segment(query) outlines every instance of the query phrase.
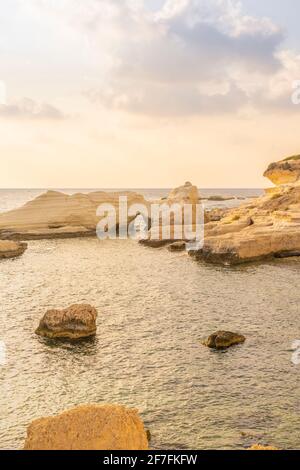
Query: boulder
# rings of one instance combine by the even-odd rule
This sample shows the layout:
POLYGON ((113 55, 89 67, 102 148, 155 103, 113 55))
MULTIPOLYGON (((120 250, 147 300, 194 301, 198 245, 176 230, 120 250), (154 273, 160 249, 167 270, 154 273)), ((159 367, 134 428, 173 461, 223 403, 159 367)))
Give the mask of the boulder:
POLYGON ((118 405, 84 405, 64 412, 56 416, 38 419, 32 422, 27 431, 27 436, 23 450, 148 450, 148 442, 147 435, 142 422, 138 414, 137 410, 118 405))
POLYGON ((240 344, 245 342, 246 338, 243 335, 226 331, 219 331, 211 335, 204 341, 203 340, 203 345, 213 349, 226 349, 234 345, 240 344))
POLYGON ((300 179, 300 154, 295 156, 289 157, 285 159, 275 163, 270 164, 264 174, 270 181, 276 185, 278 185, 294 183, 300 179))
POLYGON ((91 236, 95 236, 97 224, 102 218, 102 216, 97 216, 97 208, 102 204, 108 204, 114 207, 116 211, 116 227, 127 225, 136 217, 129 217, 124 222, 119 216, 119 197, 123 196, 127 196, 128 207, 134 204, 142 204, 147 207, 147 202, 144 197, 134 192, 109 192, 101 191, 84 194, 80 193, 69 195, 56 191, 48 191, 18 209, 6 212, 0 214, 0 237, 8 239, 19 240, 65 238, 91 236))
POLYGON ((183 205, 186 204, 198 204, 199 200, 199 195, 198 188, 190 183, 191 182, 187 182, 182 186, 180 186, 174 189, 170 192, 168 196, 167 201, 170 205, 175 203, 183 205))
POLYGON ((76 340, 93 336, 96 334, 96 325, 97 311, 93 306, 82 304, 84 305, 73 305, 63 310, 48 310, 41 320, 39 326, 36 331, 37 335, 52 339, 57 338, 76 340))
POLYGON ((23 243, 5 240, 0 240, 0 259, 4 259, 13 258, 20 256, 25 252, 27 248, 27 244, 23 243))

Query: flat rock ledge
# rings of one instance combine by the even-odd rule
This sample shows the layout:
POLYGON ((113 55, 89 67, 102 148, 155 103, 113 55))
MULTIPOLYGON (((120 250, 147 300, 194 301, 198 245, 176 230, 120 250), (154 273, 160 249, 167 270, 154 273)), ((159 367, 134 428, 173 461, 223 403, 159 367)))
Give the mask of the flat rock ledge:
POLYGON ((37 419, 30 424, 27 430, 27 436, 23 450, 148 450, 148 440, 144 425, 138 414, 137 410, 118 405, 107 405, 83 405, 67 411, 53 417, 37 419))
POLYGON ((222 349, 226 349, 230 347, 235 345, 244 343, 246 339, 243 335, 226 331, 219 331, 211 335, 205 340, 201 343, 204 345, 210 348, 219 350, 222 349))
POLYGON ((83 304, 79 306, 75 304, 63 310, 48 310, 41 320, 36 332, 37 335, 51 339, 59 338, 63 339, 76 340, 91 337, 96 335, 96 328, 97 310, 92 306, 83 304))
POLYGON ((4 240, 0 240, 0 259, 5 259, 14 258, 20 256, 25 252, 27 248, 27 244, 25 243, 21 243, 12 241, 4 240))

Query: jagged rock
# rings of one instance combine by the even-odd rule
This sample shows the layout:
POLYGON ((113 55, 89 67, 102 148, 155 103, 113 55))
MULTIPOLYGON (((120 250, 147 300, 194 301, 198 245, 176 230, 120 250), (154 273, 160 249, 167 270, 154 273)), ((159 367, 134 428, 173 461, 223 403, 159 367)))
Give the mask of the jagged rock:
POLYGON ((111 193, 102 191, 85 194, 78 193, 73 195, 69 195, 56 191, 48 191, 19 208, 11 211, 0 214, 0 238, 19 240, 62 238, 80 237, 96 235, 96 226, 102 217, 96 214, 98 207, 102 204, 111 204, 116 210, 116 228, 121 224, 128 224, 136 217, 128 217, 127 221, 119 221, 119 196, 127 196, 128 208, 133 204, 143 204, 146 208, 148 203, 143 196, 133 192, 119 192, 111 193))
POLYGON ((168 246, 168 250, 172 252, 177 252, 186 250, 186 242, 182 241, 178 241, 180 242, 175 242, 168 246))
POLYGON ((270 164, 268 168, 264 174, 264 176, 270 179, 274 184, 278 185, 294 183, 300 179, 300 154, 295 156, 289 157, 281 161, 274 163, 270 164))
POLYGON ((14 258, 20 256, 25 252, 27 248, 27 244, 13 241, 4 240, 0 240, 0 259, 5 259, 14 258))
POLYGON ((79 339, 94 336, 96 333, 96 326, 97 310, 91 306, 82 304, 84 305, 73 305, 63 310, 48 310, 41 320, 39 326, 36 331, 36 334, 45 337, 52 339, 57 338, 76 340, 79 339))
POLYGON ((213 349, 225 349, 238 344, 244 343, 246 339, 243 335, 226 331, 219 331, 211 335, 204 341, 203 340, 203 345, 213 349))
POLYGON ((84 405, 64 412, 56 416, 52 417, 37 419, 28 427, 24 450, 148 450, 148 441, 144 426, 136 410, 117 405, 84 405))

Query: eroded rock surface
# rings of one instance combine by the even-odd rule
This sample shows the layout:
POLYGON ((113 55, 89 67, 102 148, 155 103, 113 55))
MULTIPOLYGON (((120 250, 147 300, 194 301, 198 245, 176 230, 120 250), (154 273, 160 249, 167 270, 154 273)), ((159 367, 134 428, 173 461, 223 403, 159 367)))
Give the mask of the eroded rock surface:
POLYGON ((274 257, 280 257, 297 256, 300 251, 300 180, 292 184, 278 186, 265 191, 265 195, 242 205, 236 209, 227 210, 219 220, 209 222, 205 226, 205 239, 203 248, 192 254, 197 258, 212 263, 228 265, 258 260, 259 261, 274 257))
POLYGON ((265 178, 266 177, 276 185, 288 184, 297 182, 300 178, 300 154, 295 156, 289 157, 281 161, 275 163, 271 163, 264 174, 265 178))
POLYGON ((211 335, 205 340, 203 341, 203 345, 213 349, 225 349, 238 344, 244 343, 246 339, 244 336, 238 333, 234 333, 226 331, 219 331, 211 335))
POLYGON ((136 410, 117 405, 85 405, 64 412, 56 416, 38 419, 32 422, 27 431, 27 436, 24 447, 25 450, 148 450, 148 441, 146 432, 143 423, 136 410))
POLYGON ((96 333, 96 327, 97 311, 93 306, 82 304, 84 305, 73 305, 63 310, 48 310, 41 320, 39 326, 36 331, 38 335, 52 339, 56 338, 69 339, 74 340, 94 336, 96 333))
POLYGON ((0 238, 4 239, 17 240, 45 239, 58 238, 66 238, 90 236, 95 236, 97 224, 104 216, 97 216, 97 209, 102 204, 111 204, 116 210, 116 228, 123 224, 127 225, 136 217, 129 217, 124 222, 119 216, 119 196, 126 196, 129 208, 132 204, 142 204, 146 206, 148 204, 144 197, 134 192, 118 192, 112 193, 100 191, 86 194, 78 193, 73 195, 69 195, 56 191, 48 191, 21 207, 11 211, 0 214, 0 238))

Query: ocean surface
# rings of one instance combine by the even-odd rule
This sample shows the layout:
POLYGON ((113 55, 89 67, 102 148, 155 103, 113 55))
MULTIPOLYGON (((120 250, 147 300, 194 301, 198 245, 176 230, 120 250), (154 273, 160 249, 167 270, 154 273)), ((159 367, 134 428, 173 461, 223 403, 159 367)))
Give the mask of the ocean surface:
MULTIPOLYGON (((26 253, 19 259, 0 261, 0 339, 6 346, 6 361, 0 361, 0 448, 22 449, 28 424, 35 418, 52 415, 82 403, 119 403, 138 408, 153 438, 151 446, 156 449, 241 449, 257 443, 274 445, 283 449, 300 448, 300 367, 292 363, 292 343, 300 337, 300 262, 297 258, 231 268, 223 268, 196 262, 185 253, 170 253, 165 249, 155 250, 143 247, 130 240, 102 240, 82 239, 31 241, 26 253), (64 307, 81 302, 90 303, 98 309, 98 333, 95 339, 77 344, 45 341, 33 333, 46 309, 64 307), (242 332, 248 338, 244 344, 224 352, 215 352, 201 345, 201 339, 219 328, 242 332)), ((0 190, 0 212, 14 208, 39 194, 42 190, 0 190)), ((213 190, 200 191, 204 195, 234 194, 243 197, 261 194, 260 190, 213 190)), ((168 190, 139 190, 149 198, 164 197, 168 190)))

